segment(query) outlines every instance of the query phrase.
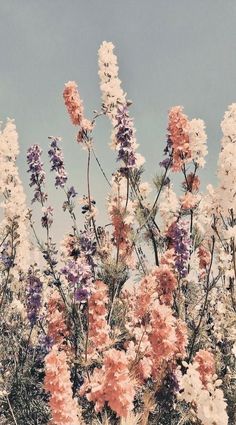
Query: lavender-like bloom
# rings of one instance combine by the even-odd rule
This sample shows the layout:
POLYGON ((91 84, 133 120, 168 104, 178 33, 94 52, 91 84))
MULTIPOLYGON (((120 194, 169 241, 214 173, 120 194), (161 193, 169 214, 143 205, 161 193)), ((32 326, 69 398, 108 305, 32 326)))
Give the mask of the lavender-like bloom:
POLYGON ((0 254, 0 263, 1 261, 5 269, 10 269, 14 264, 14 256, 10 255, 9 252, 10 246, 9 248, 10 243, 8 242, 6 242, 2 244, 2 248, 0 254))
POLYGON ((69 199, 70 202, 72 198, 75 198, 78 193, 76 192, 74 187, 73 186, 69 188, 67 192, 67 195, 69 199))
POLYGON ((80 233, 79 242, 80 249, 82 254, 85 256, 88 263, 92 268, 93 270, 96 265, 95 261, 94 260, 94 256, 96 252, 97 243, 96 242, 93 232, 87 230, 80 233))
POLYGON ((93 284, 94 280, 92 271, 91 267, 87 262, 85 257, 80 257, 76 260, 69 259, 61 270, 61 271, 65 277, 69 284, 74 290, 75 296, 76 301, 82 301, 87 299, 89 295, 90 289, 93 284))
POLYGON ((48 228, 52 225, 53 221, 53 208, 50 206, 43 208, 43 215, 41 219, 42 228, 43 227, 48 228))
POLYGON ((49 137, 49 139, 51 139, 50 149, 48 152, 51 164, 51 171, 55 171, 56 173, 55 184, 56 188, 61 187, 62 189, 65 185, 67 181, 67 174, 65 170, 64 164, 64 160, 62 151, 58 144, 61 140, 60 138, 54 137, 49 137))
POLYGON ((132 119, 129 117, 127 105, 123 107, 119 108, 115 118, 117 122, 116 126, 116 135, 115 133, 116 140, 116 144, 118 148, 118 156, 117 160, 123 160, 127 168, 134 168, 136 165, 136 159, 135 150, 137 146, 134 133, 134 128, 132 119))
POLYGON ((174 248, 175 254, 175 266, 178 271, 181 278, 185 277, 189 271, 187 267, 190 253, 190 240, 188 236, 188 232, 184 223, 182 219, 173 223, 168 230, 168 236, 170 239, 170 245, 174 248))
POLYGON ((29 166, 28 172, 31 174, 30 179, 30 187, 35 186, 34 192, 34 196, 32 200, 32 203, 36 201, 37 201, 43 204, 47 199, 47 194, 42 191, 42 188, 45 182, 45 172, 43 169, 43 164, 41 160, 42 151, 39 146, 35 144, 31 146, 28 150, 27 155, 27 162, 29 166))
POLYGON ((27 312, 28 318, 32 326, 36 323, 40 309, 41 305, 41 297, 43 284, 40 279, 36 276, 35 272, 31 269, 29 269, 28 274, 27 280, 28 284, 27 293, 27 312))

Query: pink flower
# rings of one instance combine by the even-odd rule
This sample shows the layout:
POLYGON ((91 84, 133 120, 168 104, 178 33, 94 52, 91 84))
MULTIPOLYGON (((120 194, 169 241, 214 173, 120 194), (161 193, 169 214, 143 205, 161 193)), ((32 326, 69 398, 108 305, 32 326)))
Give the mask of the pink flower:
POLYGON ((107 313, 107 309, 106 305, 108 302, 108 287, 101 281, 97 280, 95 283, 95 287, 89 299, 88 306, 89 304, 89 341, 88 354, 92 356, 96 353, 96 350, 101 351, 107 346, 109 345, 110 341, 109 334, 110 328, 108 324, 106 319, 107 313))
POLYGON ((97 412, 101 410, 106 401, 110 407, 119 417, 126 417, 133 410, 133 401, 135 394, 134 384, 130 378, 128 366, 128 360, 125 352, 114 349, 109 349, 104 355, 104 363, 102 369, 95 368, 90 378, 90 382, 86 381, 79 391, 81 395, 88 391, 87 396, 87 400, 95 402, 95 409, 97 412))
POLYGON ((154 276, 156 280, 157 284, 157 288, 156 288, 159 296, 160 302, 170 306, 173 302, 173 293, 177 286, 177 280, 174 274, 171 270, 169 270, 168 266, 162 265, 164 266, 154 268, 152 272, 152 276, 154 276))
POLYGON ((66 341, 65 340, 69 333, 68 327, 66 323, 65 314, 64 310, 65 306, 59 294, 55 290, 51 296, 48 302, 47 317, 48 326, 48 330, 47 334, 53 341, 53 343, 58 345, 58 347, 63 345, 66 341))
POLYGON ((52 425, 78 425, 82 422, 78 419, 79 407, 74 398, 73 400, 69 369, 67 363, 67 357, 65 351, 59 351, 58 346, 54 344, 49 354, 46 355, 45 360, 45 370, 44 389, 51 394, 50 395, 49 405, 51 410, 52 418, 49 423, 52 425))
POLYGON ((69 82, 65 84, 65 87, 63 92, 64 102, 72 122, 76 126, 80 126, 81 128, 78 135, 78 141, 81 141, 84 132, 91 131, 93 127, 91 122, 84 117, 84 107, 77 88, 77 84, 73 81, 69 81, 69 82))
POLYGON ((197 369, 200 375, 203 385, 206 386, 210 382, 212 377, 215 373, 215 361, 214 356, 211 352, 202 349, 197 352, 194 358, 194 363, 198 363, 198 367, 197 369))
POLYGON ((190 158, 191 154, 189 144, 189 133, 188 135, 189 127, 189 122, 187 116, 182 112, 183 108, 179 106, 171 108, 169 112, 169 117, 168 132, 171 143, 172 144, 173 152, 172 171, 180 171, 182 166, 184 163, 185 159, 190 158))

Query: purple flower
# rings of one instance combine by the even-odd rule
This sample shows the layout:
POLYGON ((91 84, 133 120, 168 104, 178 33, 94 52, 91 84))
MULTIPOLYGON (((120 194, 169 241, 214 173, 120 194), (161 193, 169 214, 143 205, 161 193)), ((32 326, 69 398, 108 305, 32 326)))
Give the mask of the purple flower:
POLYGON ((190 241, 186 227, 186 223, 182 220, 180 220, 173 223, 168 230, 168 236, 170 240, 170 245, 174 248, 175 254, 175 266, 179 273, 180 277, 185 277, 188 272, 188 263, 190 252, 190 241))
POLYGON ((67 192, 67 197, 68 195, 69 200, 71 200, 71 198, 75 198, 78 193, 76 192, 74 187, 73 186, 69 188, 67 192))
POLYGON ((127 105, 123 107, 119 108, 118 107, 118 111, 116 117, 115 116, 117 122, 116 127, 117 131, 116 132, 116 143, 118 147, 118 156, 117 161, 122 160, 125 164, 127 168, 134 168, 136 165, 136 158, 135 154, 136 144, 135 140, 133 122, 131 118, 129 117, 127 105))
POLYGON ((41 160, 42 151, 39 146, 35 144, 31 146, 28 150, 27 155, 27 162, 29 166, 29 168, 27 171, 31 174, 30 179, 30 187, 35 186, 34 192, 34 196, 32 200, 32 203, 36 201, 40 202, 42 205, 47 199, 47 194, 43 192, 42 187, 44 186, 45 182, 45 173, 43 169, 43 164, 41 160))
POLYGON ((14 258, 13 256, 9 254, 9 248, 10 243, 8 242, 6 242, 2 244, 2 248, 0 254, 0 260, 3 264, 6 269, 10 269, 14 264, 14 258))
POLYGON ((36 275, 33 269, 29 269, 27 279, 28 284, 27 291, 27 312, 28 318, 32 326, 36 323, 40 309, 41 305, 41 297, 42 289, 43 285, 41 281, 36 275))
POLYGON ((67 174, 65 170, 63 154, 61 149, 58 145, 61 139, 56 137, 49 137, 49 139, 51 139, 50 149, 48 152, 51 164, 51 171, 55 171, 56 173, 55 184, 56 188, 59 187, 63 188, 65 185, 67 181, 67 174))
POLYGON ((62 273, 65 277, 70 286, 74 289, 74 292, 76 300, 81 301, 88 298, 90 290, 93 284, 94 280, 92 267, 88 264, 85 257, 79 257, 76 259, 69 259, 61 270, 62 273))
POLYGON ((53 221, 53 208, 51 206, 43 208, 43 215, 41 219, 42 228, 43 227, 48 228, 52 225, 53 221))

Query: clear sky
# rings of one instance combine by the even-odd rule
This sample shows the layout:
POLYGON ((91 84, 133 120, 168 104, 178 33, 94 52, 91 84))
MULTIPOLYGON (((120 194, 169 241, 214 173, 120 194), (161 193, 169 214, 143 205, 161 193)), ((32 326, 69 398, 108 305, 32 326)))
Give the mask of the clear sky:
MULTIPOLYGON (((151 178, 159 169, 159 163, 165 143, 168 109, 175 105, 183 105, 189 118, 202 118, 206 123, 209 153, 207 167, 201 174, 203 187, 210 182, 214 183, 221 136, 220 122, 228 104, 236 101, 236 0, 27 0, 0 0, 0 38, 1 48, 0 71, 0 118, 3 122, 7 116, 15 118, 20 139, 21 153, 18 163, 24 184, 29 183, 25 158, 27 149, 32 143, 39 143, 45 151, 45 165, 47 160, 48 135, 62 136, 64 142, 65 160, 70 176, 70 182, 74 184, 82 197, 85 191, 84 178, 86 155, 75 142, 75 131, 65 110, 62 95, 64 83, 71 79, 77 81, 85 106, 87 115, 91 117, 93 109, 99 109, 100 101, 99 82, 97 72, 97 51, 102 40, 111 41, 116 46, 123 88, 134 103, 130 111, 135 119, 139 149, 146 159, 146 177, 151 178)), ((108 175, 114 170, 114 153, 107 147, 110 140, 110 125, 104 118, 98 123, 95 133, 96 152, 108 175)), ((102 201, 106 191, 106 183, 94 164, 92 176, 92 192, 102 211, 102 201)), ((59 211, 62 198, 58 191, 52 189, 52 177, 47 181, 51 188, 49 192, 53 206, 59 211)), ((59 239, 66 224, 62 224, 63 216, 60 211, 56 225, 56 232, 59 239)), ((30 191, 26 190, 30 201, 30 191)))

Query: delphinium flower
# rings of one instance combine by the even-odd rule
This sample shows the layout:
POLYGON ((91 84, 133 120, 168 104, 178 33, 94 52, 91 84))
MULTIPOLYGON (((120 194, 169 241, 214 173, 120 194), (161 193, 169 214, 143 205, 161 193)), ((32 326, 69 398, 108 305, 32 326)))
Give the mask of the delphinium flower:
POLYGON ((83 103, 80 97, 77 84, 73 81, 69 81, 69 82, 65 84, 65 87, 63 92, 64 102, 72 122, 76 126, 80 126, 80 129, 78 133, 77 140, 78 142, 82 142, 87 139, 87 132, 92 131, 93 125, 89 120, 85 118, 84 113, 84 108, 83 103))
POLYGON ((91 267, 86 260, 85 256, 81 256, 76 259, 68 259, 65 264, 61 271, 64 276, 69 284, 73 292, 74 298, 77 301, 85 301, 88 297, 93 286, 94 280, 93 272, 91 267))
POLYGON ((41 280, 37 275, 36 271, 32 268, 30 268, 28 272, 27 281, 28 284, 27 289, 27 312, 28 318, 31 324, 31 327, 35 325, 38 319, 41 306, 41 303, 43 284, 41 280))
POLYGON ((219 155, 218 166, 218 172, 219 186, 217 190, 218 192, 219 205, 218 207, 223 214, 223 215, 228 216, 231 209, 235 210, 236 200, 236 163, 235 159, 236 155, 236 138, 235 134, 236 122, 236 102, 228 107, 228 109, 225 113, 224 118, 221 124, 223 135, 221 143, 221 151, 219 155))
POLYGON ((123 161, 123 165, 120 169, 121 173, 127 173, 127 169, 140 168, 143 164, 145 160, 140 154, 136 152, 138 146, 136 141, 135 132, 133 121, 129 116, 128 107, 126 105, 117 107, 117 113, 115 116, 115 126, 113 136, 113 141, 112 146, 118 153, 117 161, 123 161))
POLYGON ((211 255, 208 249, 207 249, 201 244, 198 249, 199 264, 199 268, 205 270, 206 270, 210 263, 211 255))
POLYGON ((188 232, 186 228, 186 223, 181 219, 172 223, 167 232, 167 235, 169 239, 169 248, 174 248, 175 254, 175 266, 178 273, 181 278, 185 277, 188 271, 187 268, 189 258, 190 248, 190 241, 188 236, 188 232))
POLYGON ((50 343, 52 342, 58 346, 64 347, 65 341, 69 334, 69 331, 66 320, 65 305, 60 296, 59 293, 54 290, 50 296, 47 305, 47 314, 46 312, 48 327, 47 334, 48 340, 50 343))
POLYGON ((65 185, 67 181, 67 174, 64 165, 64 160, 62 151, 60 147, 59 148, 59 143, 61 140, 61 138, 55 137, 48 137, 51 141, 50 146, 48 153, 50 159, 51 165, 51 171, 55 171, 56 173, 55 184, 56 188, 59 187, 63 188, 65 185))
POLYGON ((42 151, 40 147, 36 144, 31 146, 28 150, 27 155, 27 162, 29 166, 28 172, 30 173, 30 187, 35 186, 34 191, 34 196, 32 200, 32 202, 38 201, 39 202, 43 204, 44 204, 47 199, 47 194, 43 191, 43 187, 45 183, 45 172, 43 168, 43 164, 41 160, 42 151))
POLYGON ((175 358, 175 356, 182 357, 185 355, 185 350, 187 342, 187 333, 186 328, 178 325, 183 322, 177 321, 172 312, 171 308, 165 305, 161 305, 157 299, 152 306, 150 314, 150 323, 151 327, 149 335, 149 340, 151 344, 152 351, 151 352, 151 356, 153 363, 152 373, 155 378, 158 374, 158 369, 162 367, 165 362, 175 358), (185 341, 183 344, 181 340, 185 341), (178 334, 178 340, 176 339, 178 334))
POLYGON ((189 140, 189 122, 187 116, 183 113, 183 109, 181 106, 177 106, 171 108, 169 112, 168 133, 169 137, 169 141, 173 150, 172 164, 171 165, 172 170, 176 172, 181 170, 182 165, 184 164, 187 159, 191 158, 191 154, 189 140))
POLYGON ((203 425, 228 425, 228 416, 226 411, 227 405, 225 401, 223 391, 219 387, 222 382, 218 380, 216 375, 213 375, 211 382, 209 382, 206 389, 202 382, 200 374, 198 370, 199 365, 196 361, 192 364, 187 365, 187 372, 179 378, 180 388, 181 390, 178 394, 178 399, 183 400, 192 405, 193 412, 195 412, 195 418, 197 417, 203 425))
MULTIPOLYGON (((29 230, 27 219, 27 213, 26 198, 16 163, 16 161, 19 151, 18 136, 14 120, 8 119, 3 131, 0 127, 0 161, 1 165, 0 180, 0 193, 4 195, 4 200, 1 205, 3 212, 3 218, 0 224, 0 232, 7 232, 9 237, 5 234, 5 241, 9 248, 8 253, 10 256, 12 262, 12 252, 15 251, 15 266, 12 274, 17 273, 21 270, 25 273, 28 269, 28 263, 31 257, 30 253, 29 230), (13 249, 12 242, 14 243, 15 249, 13 249), (12 240, 12 237, 14 233, 14 237, 12 240)), ((16 278, 15 283, 18 282, 16 278)))
POLYGON ((183 358, 186 352, 187 338, 187 330, 183 321, 175 318, 171 309, 167 304, 172 304, 173 291, 176 287, 176 278, 172 272, 168 273, 167 266, 154 268, 153 271, 142 279, 137 289, 132 292, 123 291, 124 302, 127 304, 127 312, 125 325, 127 329, 134 337, 127 345, 127 351, 129 359, 133 361, 133 366, 136 378, 140 382, 152 376, 155 380, 164 371, 166 363, 171 361, 173 367, 177 358, 183 358), (164 288, 165 282, 170 289, 166 289, 166 294, 164 288), (163 288, 160 284, 163 284, 163 288))
POLYGON ((167 305, 172 305, 173 301, 173 294, 177 286, 177 280, 174 274, 169 268, 168 266, 160 266, 162 267, 157 267, 153 269, 151 274, 155 277, 156 282, 157 286, 156 289, 158 293, 159 297, 161 303, 163 303, 167 305))
POLYGON ((119 260, 133 267, 135 263, 133 252, 132 234, 135 215, 135 202, 127 198, 127 179, 118 172, 113 176, 112 183, 111 192, 108 199, 108 211, 113 227, 112 241, 117 250, 116 255, 119 254, 119 260))
POLYGON ((181 197, 180 196, 181 209, 184 210, 192 210, 196 208, 201 199, 201 196, 197 194, 193 194, 192 192, 188 191, 181 197))
POLYGON ((128 360, 125 351, 113 349, 110 349, 104 353, 103 365, 101 369, 95 368, 91 376, 89 381, 87 380, 80 390, 80 394, 82 395, 86 392, 86 396, 89 401, 93 401, 95 404, 95 411, 99 413, 107 401, 109 407, 120 417, 126 417, 133 410, 133 402, 135 394, 135 387, 129 373, 128 360))
POLYGON ((173 191, 173 186, 174 185, 170 184, 164 187, 161 193, 159 202, 158 207, 159 205, 159 213, 161 217, 163 229, 165 231, 176 219, 177 214, 179 210, 180 203, 178 198, 174 190, 173 191))
POLYGON ((64 351, 60 351, 58 346, 54 344, 50 352, 45 356, 45 368, 44 389, 50 393, 49 405, 51 410, 52 419, 50 420, 49 424, 54 425, 82 425, 81 414, 77 401, 73 398, 72 391, 72 385, 70 379, 70 373, 67 361, 67 356, 64 351))
POLYGON ((205 156, 206 156, 208 152, 206 143, 207 137, 206 133, 205 132, 205 124, 203 120, 199 119, 193 119, 189 121, 189 127, 188 131, 189 137, 189 146, 191 153, 191 160, 193 160, 198 167, 203 167, 205 164, 205 156))
POLYGON ((108 287, 101 281, 96 281, 95 286, 92 292, 88 302, 88 307, 89 317, 88 321, 89 325, 88 336, 89 340, 88 352, 89 356, 94 356, 97 350, 101 352, 111 343, 109 335, 110 328, 107 322, 107 314, 108 292, 108 287))
POLYGON ((50 228, 53 222, 53 208, 50 206, 46 207, 43 207, 42 210, 43 214, 41 220, 42 227, 49 228, 50 228))
POLYGON ((110 42, 103 41, 98 51, 98 59, 100 83, 100 87, 102 94, 103 106, 108 116, 114 119, 117 111, 117 105, 126 103, 126 95, 123 91, 121 87, 121 82, 118 76, 117 56, 113 53, 114 45, 110 42))
POLYGON ((210 352, 206 350, 200 349, 196 354, 194 358, 194 363, 195 361, 198 365, 197 369, 200 375, 201 380, 204 386, 208 386, 206 385, 211 381, 213 376, 215 373, 215 362, 214 355, 210 352))
POLYGON ((126 100, 126 96, 121 87, 121 82, 118 77, 117 57, 113 52, 114 47, 113 44, 104 41, 100 47, 98 54, 99 57, 98 62, 99 66, 100 88, 102 93, 103 107, 104 111, 111 120, 113 125, 112 140, 111 147, 118 152, 118 161, 123 160, 124 166, 120 168, 122 172, 127 174, 127 169, 141 168, 145 160, 140 154, 136 152, 138 146, 136 141, 135 132, 133 121, 129 116, 128 106, 130 106, 130 102, 126 100))

